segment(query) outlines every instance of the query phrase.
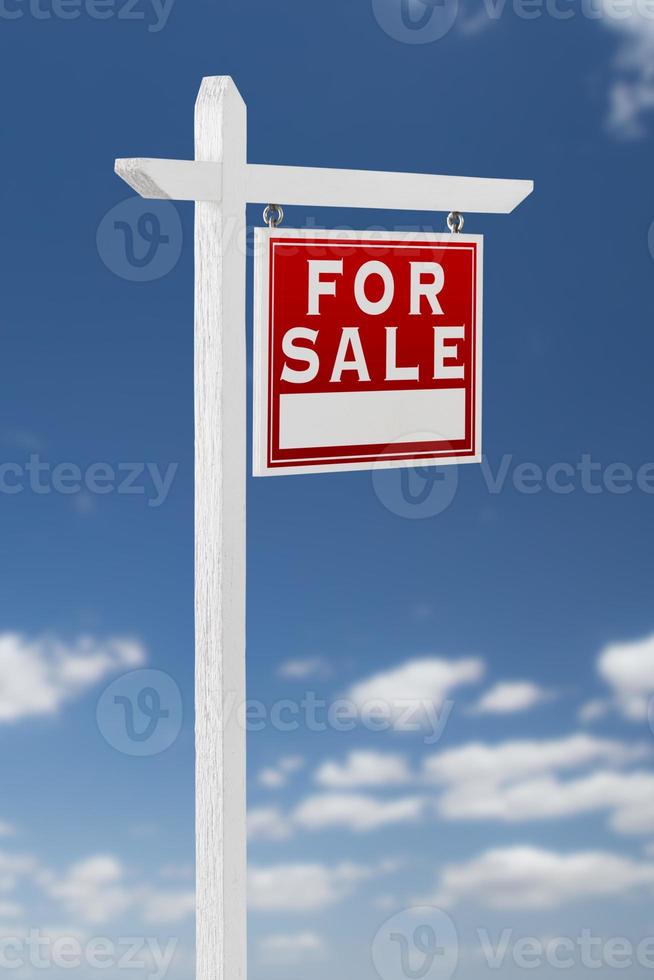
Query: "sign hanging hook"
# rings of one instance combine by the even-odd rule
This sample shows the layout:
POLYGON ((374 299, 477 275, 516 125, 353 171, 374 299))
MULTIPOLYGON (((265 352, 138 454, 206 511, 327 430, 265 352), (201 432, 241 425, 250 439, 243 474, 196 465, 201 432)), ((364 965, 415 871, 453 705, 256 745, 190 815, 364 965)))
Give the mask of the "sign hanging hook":
POLYGON ((447 219, 447 227, 452 234, 457 234, 462 232, 464 225, 464 216, 458 211, 449 212, 447 219))
POLYGON ((281 224, 284 218, 284 211, 281 205, 271 203, 266 206, 263 212, 263 222, 270 228, 276 228, 281 224))

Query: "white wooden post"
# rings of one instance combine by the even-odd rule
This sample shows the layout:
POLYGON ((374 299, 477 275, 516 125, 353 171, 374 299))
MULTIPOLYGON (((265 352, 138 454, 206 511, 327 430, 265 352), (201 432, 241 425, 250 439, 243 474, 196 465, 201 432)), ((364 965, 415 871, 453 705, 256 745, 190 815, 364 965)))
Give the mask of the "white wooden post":
POLYGON ((196 201, 195 255, 196 273, 195 305, 196 705, 197 980, 246 980, 246 798, 245 731, 239 711, 245 703, 245 478, 246 474, 245 213, 246 202, 416 210, 511 213, 534 189, 531 181, 247 164, 246 108, 231 78, 224 76, 204 78, 196 104, 194 161, 131 158, 116 160, 115 171, 144 198, 196 201))
POLYGON ((196 104, 195 127, 196 160, 222 162, 222 202, 197 202, 195 228, 195 346, 196 698, 197 967, 197 980, 246 980, 246 829, 245 730, 238 717, 245 700, 245 557, 246 397, 245 292, 245 223, 246 107, 230 77, 204 78, 196 104))

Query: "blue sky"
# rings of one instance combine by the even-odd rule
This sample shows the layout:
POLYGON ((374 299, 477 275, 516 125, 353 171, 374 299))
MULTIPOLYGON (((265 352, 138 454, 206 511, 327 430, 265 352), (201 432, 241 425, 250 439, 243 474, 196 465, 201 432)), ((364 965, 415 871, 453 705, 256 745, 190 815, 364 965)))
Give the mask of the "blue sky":
MULTIPOLYGON (((141 245, 169 238, 141 272, 126 257, 127 232, 111 232, 114 218, 136 231, 144 210, 112 172, 114 156, 190 157, 195 93, 204 74, 232 74, 249 107, 249 147, 252 162, 534 178, 537 192, 511 217, 467 216, 466 231, 485 234, 484 463, 444 475, 368 473, 248 480, 248 695, 267 709, 310 692, 328 705, 344 697, 358 707, 353 731, 282 731, 271 724, 249 736, 251 976, 403 980, 396 943, 384 922, 412 942, 423 902, 440 908, 433 927, 458 933, 458 961, 437 961, 427 980, 491 972, 484 937, 495 947, 509 929, 502 970, 522 974, 520 941, 566 937, 576 945, 569 973, 586 973, 579 946, 585 929, 603 941, 627 936, 634 947, 654 934, 654 778, 648 704, 654 689, 652 416, 654 194, 651 186, 654 24, 644 4, 621 19, 607 1, 594 7, 335 0, 326 4, 177 0, 169 8, 1 3, 0 78, 3 92, 0 514, 4 576, 0 590, 0 933, 26 958, 27 936, 75 937, 88 960, 77 970, 54 964, 54 977, 91 974, 89 943, 102 936, 115 944, 104 976, 193 976, 193 456, 192 207, 148 205, 141 245), (114 696, 135 700, 145 690, 138 726, 171 711, 153 744, 126 741, 106 705, 114 696), (390 706, 386 731, 370 731, 359 712, 375 697, 390 706), (399 732, 396 701, 410 699, 425 725, 399 732), (133 971, 120 958, 126 937, 142 937, 133 971)), ((285 226, 444 230, 445 215, 287 208, 285 226)), ((649 973, 643 952, 630 971, 649 973)))

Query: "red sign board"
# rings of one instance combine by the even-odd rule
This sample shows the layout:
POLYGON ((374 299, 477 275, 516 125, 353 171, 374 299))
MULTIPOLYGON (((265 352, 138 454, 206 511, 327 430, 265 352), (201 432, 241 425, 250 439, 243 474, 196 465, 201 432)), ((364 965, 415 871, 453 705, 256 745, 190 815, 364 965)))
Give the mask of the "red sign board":
POLYGON ((267 475, 480 461, 481 455, 482 240, 480 236, 416 233, 321 231, 272 228, 256 231, 254 377, 254 475, 267 475))

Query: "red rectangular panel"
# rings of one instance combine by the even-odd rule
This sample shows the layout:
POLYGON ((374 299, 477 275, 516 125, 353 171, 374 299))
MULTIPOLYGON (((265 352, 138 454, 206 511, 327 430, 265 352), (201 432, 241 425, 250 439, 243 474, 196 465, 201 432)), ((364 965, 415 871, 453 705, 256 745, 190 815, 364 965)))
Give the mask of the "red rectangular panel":
POLYGON ((254 475, 478 461, 480 457, 482 245, 480 236, 423 234, 325 232, 285 229, 260 229, 256 235, 254 475))

